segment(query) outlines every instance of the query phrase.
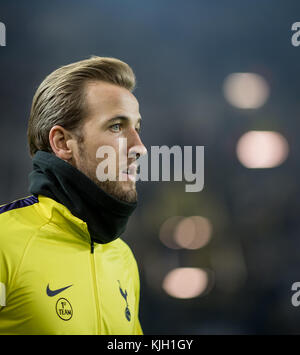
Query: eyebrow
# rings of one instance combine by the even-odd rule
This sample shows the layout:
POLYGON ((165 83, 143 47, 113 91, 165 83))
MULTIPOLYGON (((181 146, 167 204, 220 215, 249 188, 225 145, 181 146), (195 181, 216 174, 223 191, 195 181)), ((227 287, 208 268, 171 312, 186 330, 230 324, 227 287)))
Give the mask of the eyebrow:
MULTIPOLYGON (((129 122, 130 120, 130 118, 126 116, 120 115, 118 116, 114 116, 116 117, 111 118, 107 121, 106 122, 107 124, 108 122, 108 124, 118 120, 129 122)), ((142 119, 140 116, 137 120, 137 123, 140 123, 142 119)))

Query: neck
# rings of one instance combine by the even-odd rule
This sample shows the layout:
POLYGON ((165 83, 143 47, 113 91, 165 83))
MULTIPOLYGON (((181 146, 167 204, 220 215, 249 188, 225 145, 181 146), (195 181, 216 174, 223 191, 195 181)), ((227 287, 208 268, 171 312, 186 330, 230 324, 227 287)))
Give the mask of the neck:
POLYGON ((70 164, 50 153, 38 151, 33 158, 33 170, 29 177, 30 184, 29 189, 30 193, 36 195, 40 194, 53 199, 62 204, 70 210, 72 214, 86 222, 91 236, 92 241, 103 244, 108 243, 116 239, 125 231, 128 220, 136 207, 137 203, 130 203, 117 199, 104 191, 84 174, 70 164))

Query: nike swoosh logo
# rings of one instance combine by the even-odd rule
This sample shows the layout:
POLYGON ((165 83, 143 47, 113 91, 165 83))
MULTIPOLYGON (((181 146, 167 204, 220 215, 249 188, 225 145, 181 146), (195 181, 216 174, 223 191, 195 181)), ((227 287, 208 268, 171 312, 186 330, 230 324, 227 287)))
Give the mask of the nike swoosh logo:
POLYGON ((49 297, 53 297, 58 294, 72 286, 74 285, 72 285, 62 288, 55 290, 50 290, 49 285, 48 283, 47 287, 46 292, 49 297))

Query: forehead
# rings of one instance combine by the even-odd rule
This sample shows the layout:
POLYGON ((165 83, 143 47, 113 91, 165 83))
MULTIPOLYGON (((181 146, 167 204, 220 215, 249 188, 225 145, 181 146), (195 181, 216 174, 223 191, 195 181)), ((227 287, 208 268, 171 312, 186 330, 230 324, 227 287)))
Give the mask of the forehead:
POLYGON ((127 89, 114 84, 109 83, 101 81, 97 81, 93 82, 87 82, 85 89, 85 99, 87 106, 88 111, 88 115, 101 115, 104 119, 105 117, 109 118, 113 115, 120 114, 124 114, 129 115, 134 117, 139 115, 139 105, 137 100, 135 96, 127 89))

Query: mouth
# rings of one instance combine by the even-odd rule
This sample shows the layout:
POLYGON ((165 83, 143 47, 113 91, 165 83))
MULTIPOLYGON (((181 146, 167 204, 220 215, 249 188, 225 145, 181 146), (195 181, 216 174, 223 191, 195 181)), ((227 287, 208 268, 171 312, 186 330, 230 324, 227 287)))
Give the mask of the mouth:
MULTIPOLYGON (((122 175, 125 179, 126 182, 128 179, 134 182, 136 181, 136 177, 137 167, 135 164, 131 164, 130 166, 123 170, 121 171, 122 175)), ((124 179, 121 180, 124 181, 124 179)))

